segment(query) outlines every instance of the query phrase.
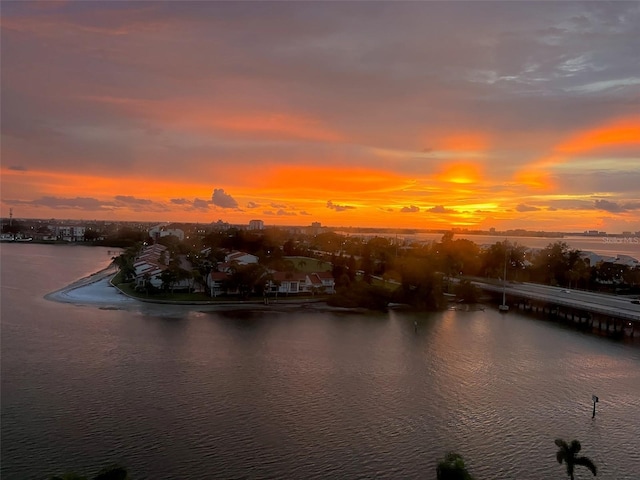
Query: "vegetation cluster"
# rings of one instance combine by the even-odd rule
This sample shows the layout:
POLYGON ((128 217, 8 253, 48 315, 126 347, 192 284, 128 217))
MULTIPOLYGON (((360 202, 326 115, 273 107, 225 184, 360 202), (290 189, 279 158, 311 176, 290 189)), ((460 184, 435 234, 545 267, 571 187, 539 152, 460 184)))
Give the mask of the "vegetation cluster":
MULTIPOLYGON (((640 268, 608 262, 591 265, 579 250, 571 249, 565 242, 557 241, 536 252, 516 242, 502 241, 484 248, 467 239, 455 239, 452 232, 445 233, 440 241, 429 243, 400 242, 390 237, 355 237, 326 232, 315 235, 293 234, 283 229, 272 228, 255 232, 236 229, 189 235, 183 242, 171 235, 157 240, 168 248, 167 269, 163 274, 163 286, 159 290, 147 284, 143 290, 146 295, 167 295, 181 279, 193 279, 193 294, 200 299, 206 299, 205 277, 224 259, 225 252, 235 250, 257 255, 259 264, 234 266, 227 282, 244 299, 266 295, 265 284, 273 279, 269 272, 278 271, 296 273, 330 269, 335 280, 337 294, 328 299, 329 303, 336 306, 384 309, 389 302, 408 305, 418 310, 437 310, 446 307, 446 297, 456 295, 458 299, 471 303, 479 300, 479 294, 470 282, 474 279, 488 279, 501 280, 505 273, 508 280, 514 282, 531 282, 568 288, 631 294, 640 294, 640 268), (186 271, 180 258, 186 259, 191 268, 186 271)), ((117 240, 131 245, 115 260, 125 280, 133 278, 133 260, 143 244, 139 234, 126 231, 117 240)), ((313 291, 314 296, 323 292, 313 291)))

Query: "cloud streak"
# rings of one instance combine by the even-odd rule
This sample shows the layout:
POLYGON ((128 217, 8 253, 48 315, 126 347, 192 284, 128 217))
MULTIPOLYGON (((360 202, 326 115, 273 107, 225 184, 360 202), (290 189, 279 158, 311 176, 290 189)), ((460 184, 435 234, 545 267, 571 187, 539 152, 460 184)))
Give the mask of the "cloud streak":
POLYGON ((349 210, 355 209, 356 207, 348 205, 335 204, 333 201, 329 200, 330 201, 327 201, 326 207, 329 209, 334 210, 337 212, 343 212, 349 210))

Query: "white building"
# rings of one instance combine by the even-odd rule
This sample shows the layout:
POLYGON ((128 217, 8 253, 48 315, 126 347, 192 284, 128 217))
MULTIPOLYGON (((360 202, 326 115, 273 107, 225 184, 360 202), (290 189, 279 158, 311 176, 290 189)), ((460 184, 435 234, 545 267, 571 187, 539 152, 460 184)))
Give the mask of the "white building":
POLYGON ((184 241, 184 231, 180 229, 170 229, 163 225, 159 225, 149 230, 148 234, 156 243, 158 239, 168 236, 173 236, 177 237, 180 241, 184 241))
POLYGON ((62 240, 72 242, 84 241, 85 230, 86 230, 84 226, 50 226, 49 228, 55 232, 56 238, 62 240))
POLYGON ((272 293, 288 294, 309 293, 324 293, 331 294, 335 293, 335 280, 330 272, 309 273, 309 274, 297 272, 273 272, 273 281, 269 281, 269 291, 272 293))
POLYGON ((248 253, 237 251, 233 251, 225 256, 225 263, 235 263, 239 265, 256 264, 259 260, 257 256, 248 253))

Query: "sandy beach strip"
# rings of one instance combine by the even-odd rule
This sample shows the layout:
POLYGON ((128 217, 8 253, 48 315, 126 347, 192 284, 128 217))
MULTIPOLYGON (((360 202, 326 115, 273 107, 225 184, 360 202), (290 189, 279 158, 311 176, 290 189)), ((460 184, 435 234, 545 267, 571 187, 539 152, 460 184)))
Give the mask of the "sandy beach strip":
POLYGON ((96 305, 101 306, 110 305, 114 306, 133 305, 141 303, 136 300, 123 294, 120 290, 111 285, 110 281, 115 274, 112 266, 81 279, 57 291, 45 295, 45 298, 52 301, 85 305, 96 305))

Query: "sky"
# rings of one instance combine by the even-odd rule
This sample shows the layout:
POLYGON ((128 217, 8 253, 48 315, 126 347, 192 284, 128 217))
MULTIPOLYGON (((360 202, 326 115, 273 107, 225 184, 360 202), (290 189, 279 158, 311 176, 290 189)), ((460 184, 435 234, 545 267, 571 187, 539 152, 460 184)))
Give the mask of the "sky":
POLYGON ((12 208, 14 218, 248 223, 259 218, 267 225, 311 225, 438 229, 445 228, 631 232, 640 231, 640 2, 481 2, 205 2, 108 1, 75 2, 2 1, 1 9, 1 212, 4 219, 12 208))

